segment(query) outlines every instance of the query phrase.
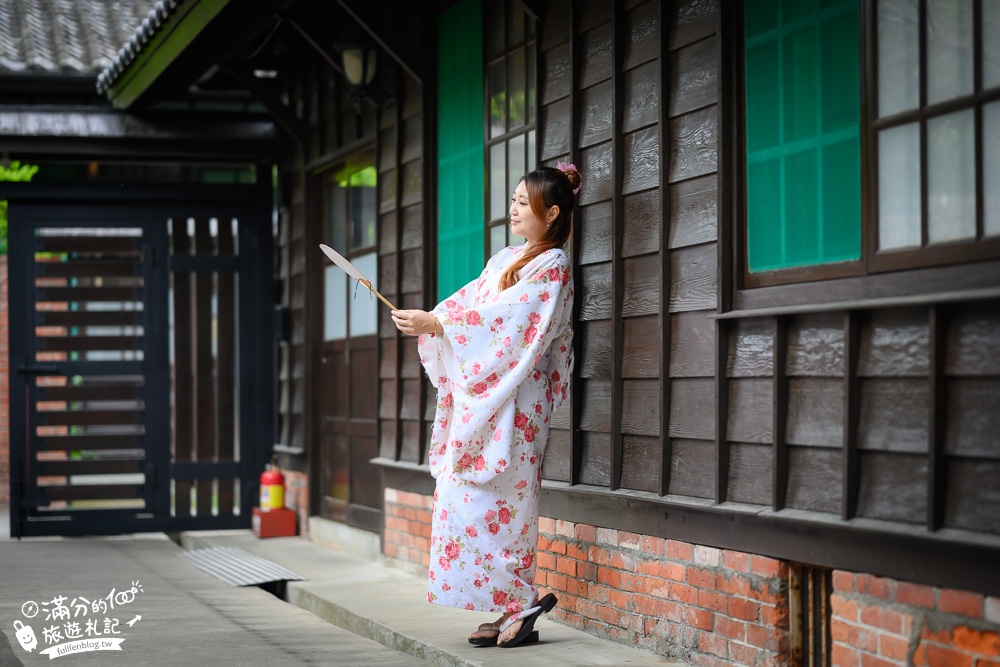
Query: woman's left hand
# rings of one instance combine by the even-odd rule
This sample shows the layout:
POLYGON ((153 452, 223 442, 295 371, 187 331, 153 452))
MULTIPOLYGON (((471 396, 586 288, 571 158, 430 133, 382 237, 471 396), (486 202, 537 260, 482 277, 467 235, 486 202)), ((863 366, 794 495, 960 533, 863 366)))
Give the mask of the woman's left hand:
POLYGON ((417 335, 431 333, 435 332, 438 326, 437 320, 434 315, 425 311, 417 309, 410 309, 408 310, 395 310, 391 312, 393 321, 399 330, 405 334, 410 335, 417 335))

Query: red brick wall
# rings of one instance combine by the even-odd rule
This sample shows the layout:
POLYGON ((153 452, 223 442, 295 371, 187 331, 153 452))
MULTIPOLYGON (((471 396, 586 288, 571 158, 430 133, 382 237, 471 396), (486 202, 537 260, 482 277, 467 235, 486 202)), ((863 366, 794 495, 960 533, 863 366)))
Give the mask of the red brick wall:
MULTIPOLYGON (((789 664, 788 564, 772 558, 544 518, 540 519, 536 585, 555 592, 561 601, 551 615, 557 620, 596 635, 702 667, 780 666, 789 664)), ((832 664, 836 667, 1000 667, 1000 598, 835 570, 831 600, 832 664)), ((414 569, 427 567, 432 497, 389 489, 385 493, 385 555, 414 569)))
MULTIPOLYGON (((786 665, 788 627, 786 591, 787 564, 768 558, 544 518, 540 519, 536 582, 539 587, 556 592, 561 602, 552 615, 557 620, 599 636, 707 667, 727 665, 786 665)), ((386 557, 426 567, 428 559, 432 497, 387 489, 384 549, 386 557)))
POLYGON ((9 377, 8 357, 9 353, 8 342, 8 288, 7 271, 8 259, 6 255, 0 255, 0 507, 7 507, 10 501, 9 464, 9 377))
POLYGON ((863 574, 835 570, 833 576, 832 617, 833 661, 839 667, 902 667, 909 665, 936 667, 1000 667, 1000 598, 989 598, 977 593, 932 587, 863 574))
POLYGON ((788 639, 787 564, 770 558, 591 526, 541 518, 537 578, 538 585, 557 592, 561 602, 554 613, 556 619, 581 630, 701 666, 787 664, 788 639))
POLYGON ((390 489, 386 489, 384 493, 385 504, 383 550, 386 556, 414 566, 425 568, 429 567, 429 556, 433 497, 390 489))

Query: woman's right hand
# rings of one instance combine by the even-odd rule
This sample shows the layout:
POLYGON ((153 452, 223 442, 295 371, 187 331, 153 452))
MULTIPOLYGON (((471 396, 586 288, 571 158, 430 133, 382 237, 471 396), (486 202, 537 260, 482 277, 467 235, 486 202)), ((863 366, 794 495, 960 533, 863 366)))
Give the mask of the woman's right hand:
POLYGON ((425 311, 417 309, 409 309, 407 310, 396 310, 392 311, 392 318, 394 323, 399 330, 405 334, 413 336, 430 333, 435 333, 439 327, 438 321, 434 315, 425 311))

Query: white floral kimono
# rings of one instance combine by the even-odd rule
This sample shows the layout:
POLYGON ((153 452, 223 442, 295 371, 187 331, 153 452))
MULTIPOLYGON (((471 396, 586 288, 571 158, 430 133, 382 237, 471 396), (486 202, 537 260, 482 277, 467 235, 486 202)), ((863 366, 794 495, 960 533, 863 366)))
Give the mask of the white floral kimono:
POLYGON ((566 396, 573 363, 571 318, 573 289, 569 257, 560 249, 547 250, 521 269, 519 283, 501 292, 497 284, 504 271, 525 249, 508 247, 490 259, 481 276, 438 305, 433 311, 443 327, 444 335, 418 337, 420 359, 439 394, 429 453, 430 470, 436 481, 430 556, 428 601, 482 612, 516 612, 530 606, 537 598, 534 580, 542 460, 552 412, 566 396))

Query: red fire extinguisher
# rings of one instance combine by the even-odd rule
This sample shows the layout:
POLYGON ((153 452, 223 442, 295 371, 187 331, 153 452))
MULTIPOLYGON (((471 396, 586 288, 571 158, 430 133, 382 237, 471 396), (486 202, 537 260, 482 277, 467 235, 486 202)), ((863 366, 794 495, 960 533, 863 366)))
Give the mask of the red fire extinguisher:
POLYGON ((278 465, 276 455, 262 474, 260 480, 260 507, 261 511, 269 511, 273 509, 284 509, 284 487, 285 479, 278 465))

